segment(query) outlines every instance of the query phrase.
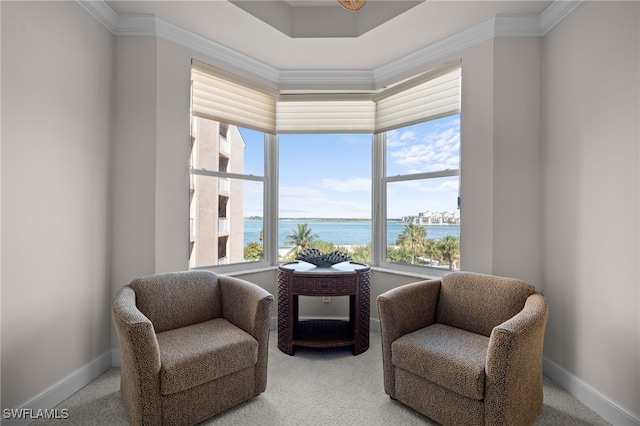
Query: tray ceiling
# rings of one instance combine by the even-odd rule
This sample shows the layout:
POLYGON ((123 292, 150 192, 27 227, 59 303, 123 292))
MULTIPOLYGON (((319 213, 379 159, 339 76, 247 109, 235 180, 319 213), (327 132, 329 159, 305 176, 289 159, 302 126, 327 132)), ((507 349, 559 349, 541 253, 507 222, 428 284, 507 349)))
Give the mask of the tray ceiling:
POLYGON ((132 15, 151 15, 219 44, 276 69, 285 70, 368 70, 375 69, 482 23, 497 16, 538 16, 554 2, 537 0, 485 1, 430 0, 417 2, 369 0, 363 9, 356 12, 344 11, 352 21, 348 23, 324 17, 328 10, 340 8, 333 0, 245 1, 206 0, 202 1, 181 0, 177 1, 156 0, 134 1, 117 0, 105 2, 120 17, 132 15), (387 3, 398 2, 410 7, 404 11, 386 9, 367 18, 357 17, 368 9, 375 10, 387 3), (301 27, 315 30, 314 36, 303 36, 301 27), (249 3, 265 3, 261 7, 249 3))

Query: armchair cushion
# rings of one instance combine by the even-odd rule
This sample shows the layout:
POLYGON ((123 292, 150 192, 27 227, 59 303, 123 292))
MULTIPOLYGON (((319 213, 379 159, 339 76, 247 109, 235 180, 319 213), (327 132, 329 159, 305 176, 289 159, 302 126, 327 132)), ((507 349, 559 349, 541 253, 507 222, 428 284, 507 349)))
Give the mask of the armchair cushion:
POLYGON ((190 271, 186 272, 175 272, 143 277, 134 280, 128 285, 134 290, 136 297, 136 306, 152 323, 157 333, 206 321, 222 316, 221 307, 220 287, 212 284, 212 277, 210 272, 204 271, 190 271))
POLYGON ((434 324, 403 336, 392 343, 392 363, 396 366, 466 397, 478 400, 482 400, 484 396, 485 368, 489 338, 481 335, 441 324, 434 324))
POLYGON ((490 275, 466 272, 458 272, 445 275, 442 279, 437 308, 436 322, 480 334, 489 337, 494 327, 511 318, 521 311, 528 297, 535 292, 535 287, 523 281, 515 279, 490 275))
POLYGON ((158 333, 157 337, 161 356, 161 365, 160 376, 161 394, 168 395, 186 390, 229 374, 255 365, 258 358, 258 343, 251 335, 236 327, 222 317, 206 322, 158 333))

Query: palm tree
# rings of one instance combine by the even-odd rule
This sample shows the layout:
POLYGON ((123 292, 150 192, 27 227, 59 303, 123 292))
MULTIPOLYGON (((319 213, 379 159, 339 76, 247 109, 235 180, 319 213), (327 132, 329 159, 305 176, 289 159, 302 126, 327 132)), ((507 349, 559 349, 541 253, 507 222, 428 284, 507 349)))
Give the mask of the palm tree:
POLYGON ((302 251, 308 248, 311 248, 317 237, 318 239, 318 234, 312 234, 312 229, 306 224, 297 224, 297 231, 295 228, 291 228, 292 233, 286 236, 284 244, 293 246, 284 257, 286 259, 293 259, 302 251))
POLYGON ((427 239, 425 245, 425 252, 429 259, 429 266, 433 266, 433 260, 439 255, 438 242, 437 240, 433 239, 427 239))
POLYGON ((443 259, 449 263, 449 269, 453 269, 453 261, 459 254, 459 239, 450 235, 448 235, 439 241, 438 248, 440 251, 443 259))
POLYGON ((409 224, 405 225, 403 231, 398 236, 396 244, 408 250, 411 254, 411 264, 415 263, 416 254, 422 252, 425 247, 425 241, 427 234, 427 232, 425 228, 410 222, 409 224))

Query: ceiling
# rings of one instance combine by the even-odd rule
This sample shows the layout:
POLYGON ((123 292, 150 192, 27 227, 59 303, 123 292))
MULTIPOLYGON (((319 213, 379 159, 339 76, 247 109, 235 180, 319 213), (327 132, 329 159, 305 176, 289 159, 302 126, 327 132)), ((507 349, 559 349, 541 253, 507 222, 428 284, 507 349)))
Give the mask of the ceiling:
POLYGON ((246 0, 232 1, 220 0, 134 1, 117 0, 105 2, 117 15, 151 15, 206 38, 279 70, 352 70, 375 69, 497 16, 538 16, 554 2, 539 0, 484 1, 434 0, 409 1, 395 0, 369 0, 362 10, 356 12, 341 10, 334 0, 246 0), (394 7, 391 3, 404 3, 403 7, 394 7))
POLYGON ((418 0, 370 1, 356 13, 346 10, 337 1, 299 0, 252 0, 231 0, 229 1, 259 19, 292 38, 341 38, 358 37, 392 19, 424 1, 418 0))

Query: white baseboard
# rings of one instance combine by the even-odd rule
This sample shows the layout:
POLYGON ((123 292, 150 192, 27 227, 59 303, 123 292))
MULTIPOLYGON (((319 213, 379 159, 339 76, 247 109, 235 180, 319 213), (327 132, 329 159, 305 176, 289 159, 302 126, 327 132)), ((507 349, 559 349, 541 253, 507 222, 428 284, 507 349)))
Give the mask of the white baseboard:
MULTIPOLYGON (((110 368, 120 366, 120 353, 118 349, 112 349, 70 374, 35 397, 18 407, 16 411, 23 414, 22 418, 5 418, 3 411, 0 421, 1 426, 21 426, 30 424, 36 419, 32 416, 42 415, 42 410, 50 410, 54 407, 85 386, 110 368)), ((545 357, 543 361, 543 371, 546 376, 570 394, 613 425, 620 426, 640 426, 640 417, 610 399, 562 367, 545 357)), ((375 318, 370 318, 370 332, 380 334, 379 320, 375 318)), ((277 330, 277 317, 271 317, 270 330, 277 330)), ((65 413, 53 413, 59 415, 65 413)))
POLYGON ((381 334, 380 324, 379 319, 374 318, 370 318, 370 332, 372 332, 378 334, 378 335, 381 334))
POLYGON ((575 398, 595 412, 612 425, 621 426, 640 426, 640 417, 631 412, 610 399, 594 388, 575 376, 564 368, 544 357, 543 360, 543 374, 575 398))
MULTIPOLYGON (((44 416, 52 416, 50 418, 64 418, 66 412, 53 412, 51 409, 88 384, 96 378, 112 367, 112 351, 110 350, 87 364, 68 375, 33 398, 14 409, 6 413, 7 407, 3 407, 1 422, 2 426, 27 425, 44 416)), ((69 416, 73 413, 67 413, 69 416)))
MULTIPOLYGON (((625 408, 614 402, 592 387, 573 375, 563 368, 546 358, 543 358, 543 372, 547 377, 614 426, 640 426, 640 418, 625 408)), ((380 323, 378 318, 370 318, 370 332, 380 335, 380 323)), ((112 352, 112 365, 119 368, 120 362, 119 351, 115 348, 112 352)), ((270 329, 273 331, 277 330, 277 316, 273 316, 270 322, 270 329)), ((313 319, 317 317, 301 317, 300 320, 313 319)), ((336 318, 346 320, 349 318, 336 318)))
POLYGON ((121 361, 120 352, 119 348, 113 348, 111 352, 111 361, 112 359, 111 366, 114 367, 118 367, 118 369, 121 365, 121 361))

